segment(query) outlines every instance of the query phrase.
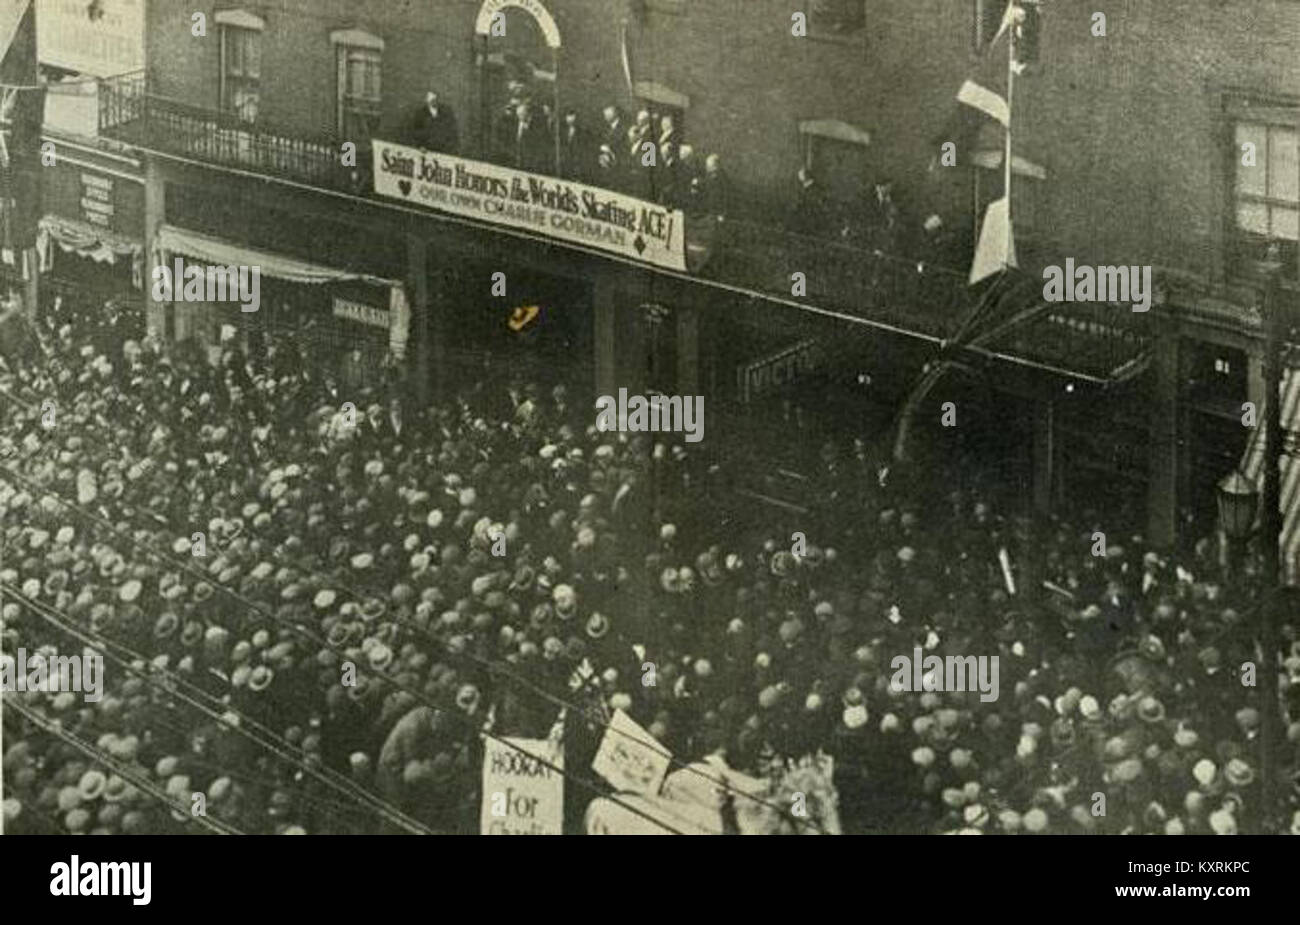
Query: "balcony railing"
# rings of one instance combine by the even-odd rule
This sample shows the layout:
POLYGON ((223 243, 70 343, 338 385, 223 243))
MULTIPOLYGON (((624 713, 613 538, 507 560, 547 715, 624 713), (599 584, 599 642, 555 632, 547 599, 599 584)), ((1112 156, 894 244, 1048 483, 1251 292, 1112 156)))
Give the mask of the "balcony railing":
MULTIPOLYGON (((979 292, 968 286, 965 272, 857 246, 838 239, 803 235, 763 222, 687 213, 686 236, 692 274, 707 280, 808 305, 940 341, 952 341, 979 300, 979 292), (791 273, 803 272, 808 290, 805 296, 792 296, 791 273)), ((358 167, 343 168, 337 140, 285 136, 242 123, 234 116, 148 93, 143 73, 135 72, 101 83, 100 131, 122 142, 210 163, 362 196, 372 196, 368 151, 358 150, 358 167)), ((1102 319, 1071 305, 1071 316, 1091 319, 1085 324, 1057 318, 1052 324, 1031 312, 1033 330, 1011 327, 980 346, 995 352, 1012 352, 1036 362, 1103 378, 1133 362, 1146 346, 1142 320, 1100 305, 1102 319)), ((1037 298, 1026 288, 1019 305, 1004 307, 1009 317, 1025 311, 1037 298)))
POLYGON ((262 173, 331 189, 357 191, 359 182, 368 172, 363 162, 368 152, 358 149, 358 168, 342 167, 339 144, 328 138, 315 139, 272 133, 242 122, 233 114, 210 110, 145 92, 143 73, 107 81, 102 85, 100 131, 119 140, 211 163, 262 173))

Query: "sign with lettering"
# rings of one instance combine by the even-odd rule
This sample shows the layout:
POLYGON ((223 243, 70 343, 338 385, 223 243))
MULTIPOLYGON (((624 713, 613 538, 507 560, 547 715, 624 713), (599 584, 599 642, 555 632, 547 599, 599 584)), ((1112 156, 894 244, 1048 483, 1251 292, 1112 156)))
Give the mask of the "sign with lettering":
POLYGON ((619 791, 655 795, 659 792, 671 762, 671 753, 621 710, 616 710, 593 761, 592 768, 619 791))
POLYGON ((509 8, 520 9, 532 16, 543 34, 549 48, 558 49, 561 45, 561 40, 557 25, 546 6, 538 0, 484 0, 476 17, 475 32, 481 36, 489 36, 491 32, 493 17, 509 8))
POLYGON ((98 77, 110 77, 145 67, 144 40, 144 0, 36 0, 38 57, 41 64, 54 66, 98 77))
POLYGON ((80 203, 82 216, 87 222, 107 228, 112 226, 115 212, 113 197, 114 180, 110 177, 82 171, 80 177, 82 192, 80 203))
POLYGON ((601 250, 665 268, 685 271, 684 213, 612 191, 509 168, 376 140, 373 144, 375 194, 446 212, 502 225, 601 250))
POLYGON ((738 388, 743 401, 748 402, 775 388, 795 382, 802 376, 815 370, 822 365, 824 354, 818 342, 810 339, 798 343, 777 353, 741 367, 738 371, 738 388))
POLYGON ((481 835, 561 835, 563 825, 563 750, 547 739, 507 738, 503 740, 485 739, 481 819, 481 835), (539 758, 556 767, 550 768, 539 758))
POLYGON ((94 228, 105 229, 125 238, 139 239, 142 233, 144 189, 142 184, 97 169, 60 158, 53 167, 46 168, 44 173, 43 206, 45 213, 65 219, 72 219, 94 228))
POLYGON ((386 309, 378 308, 346 299, 335 297, 333 301, 333 316, 363 324, 388 329, 390 324, 390 315, 386 309))

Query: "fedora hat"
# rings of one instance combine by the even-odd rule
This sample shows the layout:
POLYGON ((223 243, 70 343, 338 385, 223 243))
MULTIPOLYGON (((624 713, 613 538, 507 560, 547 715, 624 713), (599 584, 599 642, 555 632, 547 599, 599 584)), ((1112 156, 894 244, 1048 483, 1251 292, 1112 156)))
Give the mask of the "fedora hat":
POLYGON ((156 621, 154 625, 153 632, 155 638, 162 639, 168 638, 175 634, 180 625, 180 620, 177 614, 169 611, 162 614, 156 621))
POLYGON ((599 639, 604 637, 609 630, 610 626, 609 620, 600 613, 593 613, 588 619, 586 623, 585 629, 587 636, 593 639, 599 639))
POLYGON ((194 647, 204 640, 205 630, 203 624, 197 621, 192 620, 186 622, 182 630, 181 637, 181 643, 187 647, 194 647))

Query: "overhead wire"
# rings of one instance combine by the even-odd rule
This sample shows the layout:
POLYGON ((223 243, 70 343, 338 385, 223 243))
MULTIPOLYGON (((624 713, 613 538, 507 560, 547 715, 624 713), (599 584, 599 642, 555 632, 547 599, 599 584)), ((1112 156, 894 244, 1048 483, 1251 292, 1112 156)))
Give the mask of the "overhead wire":
MULTIPOLYGON (((245 721, 266 737, 283 743, 287 748, 294 748, 273 732, 226 704, 221 704, 224 713, 234 713, 240 723, 232 723, 214 708, 206 707, 176 690, 163 687, 167 694, 179 697, 211 719, 245 737, 345 795, 356 799, 359 805, 368 805, 388 821, 417 833, 432 834, 429 829, 377 797, 345 779, 340 783, 342 776, 327 768, 316 769, 294 755, 253 736, 244 726, 245 721)), ((119 642, 104 639, 92 631, 83 630, 73 625, 65 625, 71 618, 56 609, 32 600, 7 583, 0 581, 0 589, 5 589, 57 628, 86 642, 107 649, 109 645, 124 650, 146 665, 150 661, 119 642)), ((105 652, 112 658, 155 688, 159 687, 158 678, 147 668, 141 668, 110 652, 105 652)), ((211 698, 206 692, 182 678, 180 674, 163 669, 159 671, 177 684, 196 690, 203 696, 211 698)))

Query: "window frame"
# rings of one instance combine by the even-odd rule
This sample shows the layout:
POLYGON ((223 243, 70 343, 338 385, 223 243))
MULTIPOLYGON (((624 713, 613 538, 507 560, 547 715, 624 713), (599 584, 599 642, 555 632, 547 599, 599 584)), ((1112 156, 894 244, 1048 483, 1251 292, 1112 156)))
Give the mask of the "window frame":
POLYGON ((1005 12, 1005 6, 1008 0, 972 0, 972 42, 974 54, 981 55, 988 49, 1001 24, 1002 16, 1005 12), (989 19, 994 13, 996 17, 990 25, 989 19))
POLYGON ((351 126, 355 120, 370 124, 367 137, 350 139, 359 142, 369 140, 378 130, 383 108, 383 55, 381 50, 371 47, 340 42, 335 44, 337 74, 336 91, 336 129, 340 137, 354 133, 351 126), (374 96, 352 93, 352 73, 350 66, 353 61, 365 61, 374 66, 374 96))
MULTIPOLYGON (((1300 96, 1272 96, 1228 89, 1224 94, 1224 142, 1227 168, 1225 172, 1223 189, 1224 255, 1229 279, 1254 275, 1249 265, 1251 248, 1259 244, 1260 235, 1244 230, 1237 215, 1241 202, 1261 203, 1269 212, 1269 228, 1273 227, 1272 210, 1286 208, 1294 209, 1300 222, 1300 176, 1297 179, 1297 197, 1296 201, 1275 199, 1269 195, 1270 139, 1273 128, 1296 133, 1298 150, 1300 150, 1300 96), (1247 125, 1264 128, 1264 150, 1256 149, 1257 164, 1262 156, 1265 173, 1263 195, 1242 192, 1241 187, 1241 150, 1237 131, 1247 125)), ((1281 239, 1284 245, 1290 243, 1293 268, 1283 278, 1300 283, 1300 240, 1281 239)), ((1300 157, 1297 157, 1297 173, 1300 174, 1300 157)))
POLYGON ((826 0, 812 0, 807 9, 807 36, 812 39, 844 44, 859 45, 866 45, 868 15, 867 0, 834 0, 834 2, 855 3, 861 12, 861 23, 850 31, 835 31, 821 24, 821 19, 813 7, 816 2, 826 2, 826 0))
POLYGON ((231 115, 243 124, 255 125, 260 115, 261 91, 261 30, 241 23, 219 21, 220 34, 219 63, 219 107, 222 112, 231 115), (257 102, 253 118, 249 120, 235 103, 238 91, 253 88, 257 102), (242 47, 239 73, 232 72, 232 49, 236 47, 242 47), (248 73, 249 47, 255 48, 256 68, 255 76, 248 73), (244 42, 249 43, 244 48, 239 45, 244 42))

